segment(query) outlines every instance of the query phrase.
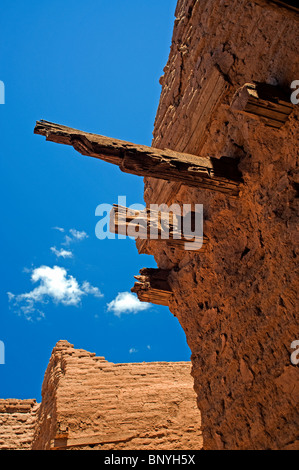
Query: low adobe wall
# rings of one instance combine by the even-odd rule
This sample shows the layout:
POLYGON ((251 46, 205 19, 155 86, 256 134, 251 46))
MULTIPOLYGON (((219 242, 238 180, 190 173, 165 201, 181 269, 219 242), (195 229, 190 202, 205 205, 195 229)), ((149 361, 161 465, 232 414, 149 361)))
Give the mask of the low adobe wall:
POLYGON ((67 341, 60 341, 53 350, 45 376, 42 389, 42 401, 39 411, 33 449, 67 448, 74 449, 149 449, 200 449, 202 445, 201 422, 200 414, 197 408, 190 363, 186 362, 169 363, 165 362, 118 364, 107 362, 104 358, 80 349, 75 349, 67 341))
POLYGON ((31 449, 36 423, 37 413, 39 406, 36 402, 36 400, 0 399, 0 450, 27 450, 31 449))

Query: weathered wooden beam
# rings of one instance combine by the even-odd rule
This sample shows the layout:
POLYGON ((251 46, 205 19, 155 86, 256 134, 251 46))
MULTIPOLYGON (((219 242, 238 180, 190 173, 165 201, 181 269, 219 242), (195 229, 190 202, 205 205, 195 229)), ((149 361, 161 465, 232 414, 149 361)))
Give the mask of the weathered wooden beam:
POLYGON ((192 212, 184 216, 177 215, 170 210, 166 212, 154 210, 151 208, 146 208, 142 211, 138 211, 114 204, 110 214, 110 232, 133 237, 137 239, 149 239, 163 241, 169 246, 183 250, 187 250, 198 251, 204 248, 208 240, 202 233, 202 223, 200 214, 192 212), (199 217, 198 225, 199 233, 194 235, 197 223, 195 219, 199 217))
POLYGON ((279 128, 283 126, 294 109, 294 105, 290 102, 290 97, 278 87, 261 83, 247 83, 237 91, 232 100, 231 107, 234 110, 244 112, 253 115, 269 126, 275 128, 279 128))
POLYGON ((46 140, 72 146, 83 155, 94 157, 118 165, 121 171, 141 176, 147 176, 170 181, 178 181, 186 185, 218 191, 233 196, 237 196, 239 192, 239 186, 242 181, 241 175, 238 169, 238 159, 226 157, 216 158, 195 156, 166 149, 162 150, 140 145, 136 145, 131 143, 81 131, 45 121, 38 121, 33 133, 45 136, 46 140))
POLYGON ((169 285, 168 281, 169 271, 160 269, 148 268, 144 268, 140 270, 140 275, 134 277, 138 281, 130 291, 137 294, 138 298, 141 302, 147 302, 160 305, 168 306, 170 298, 172 295, 172 291, 169 285))

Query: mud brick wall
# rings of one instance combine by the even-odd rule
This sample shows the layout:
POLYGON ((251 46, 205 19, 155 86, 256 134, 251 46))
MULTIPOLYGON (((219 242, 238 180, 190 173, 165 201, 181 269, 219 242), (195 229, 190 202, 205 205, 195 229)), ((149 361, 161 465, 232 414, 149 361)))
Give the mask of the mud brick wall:
POLYGON ((299 78, 298 46, 299 42, 299 15, 293 11, 263 0, 178 0, 173 37, 169 59, 161 78, 162 92, 155 124, 153 146, 205 156, 239 158, 244 181, 239 197, 233 198, 203 189, 196 189, 151 178, 145 178, 145 203, 195 203, 204 205, 204 231, 210 240, 204 253, 180 252, 154 241, 148 243, 148 252, 154 256, 160 269, 171 269, 169 281, 174 292, 169 309, 180 320, 192 352, 192 371, 203 423, 204 449, 290 449, 299 447, 298 427, 299 369, 290 362, 291 344, 298 336, 298 166, 299 104, 294 110, 286 124, 279 129, 273 129, 251 115, 232 110, 230 105, 237 90, 246 83, 255 81, 278 86, 288 91, 292 81, 299 78))
POLYGON ((197 407, 191 372, 191 364, 187 362, 171 363, 157 362, 153 363, 114 364, 83 350, 74 349, 67 341, 60 341, 53 350, 44 379, 42 391, 42 403, 40 407, 33 449, 67 448, 72 449, 200 449, 202 445, 201 422, 200 413, 197 407))
POLYGON ((0 399, 0 450, 27 450, 31 449, 35 427, 37 412, 39 406, 36 402, 36 400, 0 399))

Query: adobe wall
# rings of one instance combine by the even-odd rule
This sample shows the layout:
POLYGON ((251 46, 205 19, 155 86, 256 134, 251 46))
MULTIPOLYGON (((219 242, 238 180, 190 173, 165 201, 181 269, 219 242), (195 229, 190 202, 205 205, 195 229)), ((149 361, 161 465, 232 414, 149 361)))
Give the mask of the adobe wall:
POLYGON ((135 449, 198 449, 202 448, 201 418, 196 402, 196 395, 193 389, 193 380, 190 374, 192 365, 188 362, 168 363, 164 362, 121 364, 113 364, 84 350, 76 349, 66 341, 59 341, 53 350, 45 375, 42 390, 42 402, 40 407, 33 445, 33 449, 46 449, 55 448, 66 449, 135 449))
POLYGON ((180 320, 192 352, 192 373, 203 423, 204 449, 290 449, 299 447, 298 428, 299 369, 290 362, 291 343, 298 338, 298 191, 298 128, 299 104, 281 130, 268 127, 255 117, 231 110, 230 105, 236 90, 248 82, 259 81, 289 89, 290 83, 299 78, 298 48, 299 40, 299 14, 264 0, 178 0, 170 55, 161 82, 162 92, 155 124, 153 146, 205 156, 239 158, 244 181, 239 197, 235 198, 203 189, 194 189, 175 183, 145 178, 145 203, 196 203, 204 205, 204 231, 209 240, 205 253, 180 252, 156 241, 148 242, 148 252, 154 255, 159 268, 171 270, 169 281, 174 292, 169 309, 180 320))
POLYGON ((0 450, 11 450, 15 449, 22 450, 27 450, 31 449, 36 422, 37 413, 39 406, 36 402, 36 400, 0 399, 0 450))

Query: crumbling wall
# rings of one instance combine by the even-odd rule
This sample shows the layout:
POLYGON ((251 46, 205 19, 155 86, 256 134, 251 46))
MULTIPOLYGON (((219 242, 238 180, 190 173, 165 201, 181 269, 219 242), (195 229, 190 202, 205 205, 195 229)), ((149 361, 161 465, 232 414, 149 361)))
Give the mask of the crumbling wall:
POLYGON ((103 358, 83 350, 74 349, 72 345, 65 341, 60 341, 53 350, 43 383, 41 407, 33 445, 33 449, 48 449, 52 448, 69 449, 173 449, 198 449, 202 448, 201 421, 200 414, 196 404, 196 395, 193 389, 193 381, 191 375, 191 364, 187 362, 171 363, 160 362, 150 363, 115 364, 108 362, 103 358))
POLYGON ((171 270, 169 281, 173 291, 170 309, 178 318, 186 334, 192 353, 192 372, 203 422, 204 449, 283 449, 298 448, 298 386, 299 370, 290 360, 290 344, 298 338, 298 264, 297 260, 298 196, 298 105, 281 129, 271 128, 252 115, 234 111, 230 105, 238 88, 249 82, 264 82, 289 90, 291 82, 299 78, 298 50, 299 38, 299 14, 265 0, 179 0, 170 55, 161 81, 162 93, 155 124, 153 146, 205 156, 239 158, 244 181, 239 197, 233 198, 209 190, 192 188, 151 178, 145 178, 145 203, 195 203, 204 205, 204 231, 209 240, 204 253, 182 252, 156 241, 148 242, 147 252, 154 255, 159 268, 171 270))
POLYGON ((0 450, 27 450, 31 449, 36 422, 37 413, 39 406, 36 402, 36 400, 0 399, 0 450))

